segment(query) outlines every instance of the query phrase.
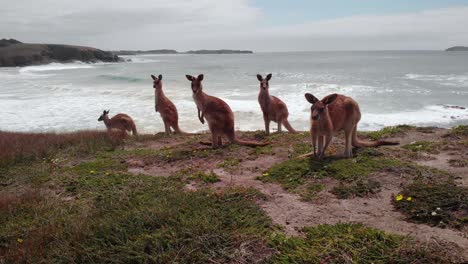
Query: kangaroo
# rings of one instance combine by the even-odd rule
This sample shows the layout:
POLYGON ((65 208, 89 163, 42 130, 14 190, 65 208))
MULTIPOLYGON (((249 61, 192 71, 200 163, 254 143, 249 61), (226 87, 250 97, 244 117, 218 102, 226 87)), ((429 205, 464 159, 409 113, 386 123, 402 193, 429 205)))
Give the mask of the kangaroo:
POLYGON ((234 128, 234 115, 229 105, 219 98, 208 95, 203 92, 203 87, 202 82, 204 78, 204 74, 200 74, 196 78, 190 75, 186 75, 186 77, 191 83, 192 95, 197 107, 198 113, 198 117, 201 123, 204 124, 206 118, 212 136, 212 147, 215 148, 222 147, 222 136, 226 136, 230 142, 252 147, 268 145, 267 144, 258 142, 241 140, 236 136, 234 128))
POLYGON ((309 156, 313 155, 319 158, 322 158, 334 135, 343 129, 345 133, 345 150, 344 155, 347 157, 352 157, 352 146, 357 147, 377 147, 383 145, 398 145, 398 142, 381 141, 367 142, 359 140, 357 136, 357 125, 361 118, 360 110, 357 102, 350 97, 337 94, 332 94, 325 97, 320 101, 310 93, 306 93, 305 97, 308 102, 312 104, 311 111, 311 126, 310 130, 313 148, 313 152, 302 156, 309 156))
POLYGON ((125 114, 120 113, 111 118, 108 117, 109 111, 111 110, 104 110, 102 115, 99 117, 98 121, 103 121, 109 131, 113 129, 116 129, 130 132, 131 130, 133 135, 137 135, 137 132, 135 124, 131 117, 125 114))
POLYGON ((178 114, 177 109, 173 103, 166 97, 162 89, 162 75, 157 76, 151 75, 153 82, 153 86, 155 89, 155 111, 160 113, 161 117, 163 120, 166 134, 171 134, 171 126, 174 130, 174 133, 188 134, 180 129, 178 123, 178 114))
POLYGON ((288 109, 285 103, 278 98, 274 96, 269 95, 269 82, 273 74, 269 73, 264 80, 261 74, 257 74, 257 78, 260 83, 260 91, 258 96, 258 100, 261 107, 263 113, 263 117, 265 124, 265 131, 266 135, 270 135, 270 122, 272 121, 278 123, 278 133, 282 132, 282 123, 290 133, 297 133, 292 127, 289 123, 287 119, 289 114, 288 109))

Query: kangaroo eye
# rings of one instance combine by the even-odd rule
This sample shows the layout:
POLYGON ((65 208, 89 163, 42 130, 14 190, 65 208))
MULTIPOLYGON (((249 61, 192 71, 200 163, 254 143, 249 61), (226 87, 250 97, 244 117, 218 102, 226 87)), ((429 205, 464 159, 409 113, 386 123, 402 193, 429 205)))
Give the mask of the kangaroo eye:
POLYGON ((324 110, 324 108, 319 108, 319 112, 323 112, 324 110))

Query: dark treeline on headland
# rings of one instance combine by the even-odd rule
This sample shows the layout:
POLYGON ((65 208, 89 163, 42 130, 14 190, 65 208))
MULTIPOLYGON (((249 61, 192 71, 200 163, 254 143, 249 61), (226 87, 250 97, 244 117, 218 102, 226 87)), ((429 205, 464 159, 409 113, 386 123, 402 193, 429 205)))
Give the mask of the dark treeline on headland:
POLYGON ((90 62, 90 63, 99 61, 106 62, 116 62, 121 61, 119 57, 111 52, 105 51, 90 47, 56 44, 35 44, 23 43, 14 39, 0 39, 0 67, 5 67, 22 66, 44 64, 55 62, 70 62, 75 61, 90 62))

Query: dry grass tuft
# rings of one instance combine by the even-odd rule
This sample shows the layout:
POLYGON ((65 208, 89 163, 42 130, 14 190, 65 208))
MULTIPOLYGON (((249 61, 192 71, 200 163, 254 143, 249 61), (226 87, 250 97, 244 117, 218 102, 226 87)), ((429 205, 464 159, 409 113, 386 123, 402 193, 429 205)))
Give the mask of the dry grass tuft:
POLYGON ((30 133, 4 132, 0 131, 0 166, 12 165, 19 162, 30 161, 43 158, 50 154, 62 149, 73 146, 78 152, 89 153, 104 148, 112 149, 123 142, 126 134, 119 132, 87 131, 83 131, 59 134, 55 133, 30 133))

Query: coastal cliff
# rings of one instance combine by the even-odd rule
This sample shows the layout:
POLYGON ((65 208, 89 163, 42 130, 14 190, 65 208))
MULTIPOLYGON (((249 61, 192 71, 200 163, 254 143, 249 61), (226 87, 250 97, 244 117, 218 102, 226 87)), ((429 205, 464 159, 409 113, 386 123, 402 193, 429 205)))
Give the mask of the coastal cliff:
POLYGON ((0 39, 0 67, 6 67, 23 66, 43 64, 54 62, 69 62, 73 61, 92 62, 96 62, 100 61, 107 62, 116 62, 121 61, 119 57, 111 52, 105 51, 90 47, 56 44, 33 44, 23 43, 14 39, 0 39))

